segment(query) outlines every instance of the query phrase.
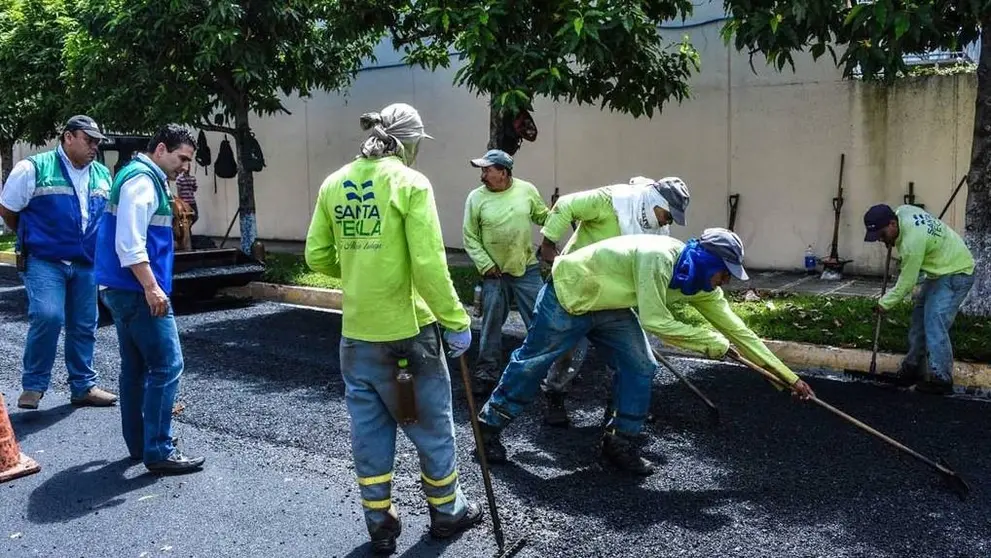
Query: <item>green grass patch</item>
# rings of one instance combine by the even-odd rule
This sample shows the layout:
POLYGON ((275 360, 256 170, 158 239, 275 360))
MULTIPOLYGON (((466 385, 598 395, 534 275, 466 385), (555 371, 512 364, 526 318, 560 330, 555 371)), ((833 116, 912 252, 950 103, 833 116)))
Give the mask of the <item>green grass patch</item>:
MULTIPOLYGON (((340 279, 327 276, 310 270, 302 255, 278 253, 267 253, 266 258, 266 270, 263 276, 263 281, 279 284, 335 289, 342 288, 340 279)), ((463 267, 459 266, 450 268, 451 277, 459 296, 463 302, 470 304, 473 299, 473 290, 480 277, 474 267, 463 267)))
MULTIPOLYGON (((742 292, 730 292, 728 296, 733 310, 762 338, 872 350, 875 319, 873 312, 874 298, 827 296, 801 294, 776 294, 760 293, 761 300, 746 301, 742 292)), ((991 343, 986 343, 991 331, 991 320, 958 315, 950 333, 956 359, 991 363, 991 343)), ((273 283, 338 289, 341 284, 339 279, 328 277, 310 270, 300 255, 269 253, 264 280, 273 283)), ((912 309, 911 303, 906 301, 884 315, 878 349, 885 352, 906 353, 908 348, 908 331, 912 309)), ((470 305, 473 301, 473 289, 481 278, 474 266, 454 266, 449 268, 454 285, 462 302, 470 305)), ((676 319, 692 325, 708 327, 707 323, 699 313, 688 305, 678 305, 672 309, 676 319)))
MULTIPOLYGON (((876 318, 873 312, 876 300, 863 297, 846 297, 797 294, 763 295, 761 300, 748 302, 743 299, 743 293, 729 293, 730 305, 747 325, 763 338, 869 350, 873 349, 873 338, 876 318)), ((985 341, 991 332, 991 320, 958 315, 950 332, 955 359, 986 362, 991 361, 991 346, 985 341)), ((905 300, 883 316, 879 341, 879 351, 905 353, 908 349, 908 333, 913 305, 905 300)), ((679 305, 673 312, 676 318, 692 325, 706 325, 705 319, 689 305, 679 305)))
POLYGON ((0 252, 13 252, 16 240, 16 235, 12 234, 4 234, 0 235, 0 252))

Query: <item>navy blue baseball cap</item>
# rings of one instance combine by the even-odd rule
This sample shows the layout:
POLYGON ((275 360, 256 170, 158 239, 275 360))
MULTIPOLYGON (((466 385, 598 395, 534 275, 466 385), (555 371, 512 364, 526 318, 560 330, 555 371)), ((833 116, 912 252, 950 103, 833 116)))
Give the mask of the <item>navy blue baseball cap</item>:
POLYGON ((493 149, 486 152, 481 158, 473 159, 470 161, 471 165, 477 168, 482 168, 494 165, 499 165, 510 170, 513 168, 513 161, 512 157, 502 150, 493 149))
POLYGON ((864 220, 866 231, 865 242, 875 242, 880 240, 881 230, 887 226, 891 221, 898 219, 895 213, 887 204, 879 204, 873 206, 865 213, 864 220))

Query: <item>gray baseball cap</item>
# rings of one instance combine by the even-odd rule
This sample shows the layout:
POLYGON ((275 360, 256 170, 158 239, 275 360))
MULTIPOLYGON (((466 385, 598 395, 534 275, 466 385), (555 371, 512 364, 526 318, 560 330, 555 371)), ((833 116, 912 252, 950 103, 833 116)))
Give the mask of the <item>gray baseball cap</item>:
POLYGON ((108 139, 101 132, 96 122, 91 118, 85 115, 77 115, 70 118, 65 125, 65 131, 82 131, 89 136, 95 139, 104 140, 108 139))
POLYGON ((708 228, 702 232, 699 242, 703 249, 721 258, 732 275, 742 281, 746 281, 750 278, 743 267, 744 255, 744 249, 742 241, 736 233, 723 228, 708 228))
POLYGON ((497 164, 507 169, 511 170, 513 167, 513 160, 511 156, 502 150, 493 149, 486 152, 481 158, 473 159, 470 162, 473 167, 480 168, 492 166, 497 164))
POLYGON ((690 199, 690 195, 686 184, 679 177, 666 177, 657 181, 654 186, 657 190, 667 201, 669 205, 669 210, 676 224, 682 226, 686 226, 687 222, 686 214, 690 199))

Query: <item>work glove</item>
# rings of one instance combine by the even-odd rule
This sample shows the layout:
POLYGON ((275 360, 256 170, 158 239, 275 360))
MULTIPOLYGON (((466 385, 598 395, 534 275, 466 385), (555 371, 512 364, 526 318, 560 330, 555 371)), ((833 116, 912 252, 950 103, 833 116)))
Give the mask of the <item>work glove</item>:
POLYGON ((458 358, 467 351, 471 344, 472 337, 470 327, 463 331, 457 332, 446 330, 443 336, 449 348, 447 355, 451 358, 458 358))

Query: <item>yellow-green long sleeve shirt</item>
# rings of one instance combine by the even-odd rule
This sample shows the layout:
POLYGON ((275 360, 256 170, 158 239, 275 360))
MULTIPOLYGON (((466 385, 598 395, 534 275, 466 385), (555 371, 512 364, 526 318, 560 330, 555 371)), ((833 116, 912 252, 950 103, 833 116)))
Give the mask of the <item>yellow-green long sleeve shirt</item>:
POLYGON ((531 225, 543 225, 549 211, 538 191, 531 183, 514 177, 512 184, 507 190, 499 192, 490 191, 483 185, 470 192, 465 204, 463 228, 463 242, 466 251, 475 264, 479 272, 483 274, 496 266, 501 272, 516 277, 522 276, 527 267, 537 263, 531 225))
POLYGON ((573 222, 579 222, 576 230, 560 253, 564 255, 604 239, 622 235, 621 231, 612 201, 612 185, 561 196, 554 205, 540 233, 546 238, 556 243, 565 235, 573 222))
POLYGON ((459 300, 449 273, 439 220, 431 184, 423 174, 404 165, 399 158, 392 156, 375 159, 358 159, 328 176, 321 186, 306 240, 305 260, 314 271, 341 278, 343 295, 343 337, 372 342, 396 341, 417 335, 421 327, 437 322, 449 330, 462 331, 470 327, 470 319, 459 300))
POLYGON ((669 287, 675 265, 685 245, 674 237, 651 235, 627 235, 609 238, 556 259, 552 271, 555 290, 561 304, 570 314, 579 315, 595 311, 629 308, 636 308, 642 327, 666 343, 685 349, 702 353, 712 358, 720 358, 725 355, 731 341, 745 357, 773 371, 790 385, 800 379, 767 348, 757 335, 733 312, 721 288, 689 296, 669 287), (692 305, 717 331, 696 327, 677 321, 668 309, 677 302, 692 305))
POLYGON ((954 274, 972 274, 975 266, 973 257, 963 240, 952 228, 922 209, 912 205, 902 205, 895 210, 899 227, 899 235, 895 242, 901 262, 899 277, 895 285, 878 303, 882 308, 889 309, 906 297, 917 283, 920 271, 925 272, 930 278, 954 274))

